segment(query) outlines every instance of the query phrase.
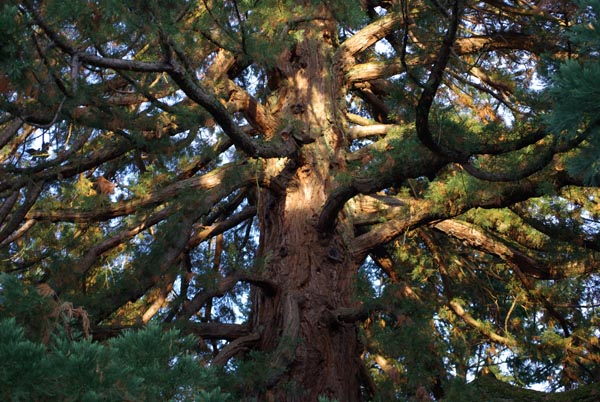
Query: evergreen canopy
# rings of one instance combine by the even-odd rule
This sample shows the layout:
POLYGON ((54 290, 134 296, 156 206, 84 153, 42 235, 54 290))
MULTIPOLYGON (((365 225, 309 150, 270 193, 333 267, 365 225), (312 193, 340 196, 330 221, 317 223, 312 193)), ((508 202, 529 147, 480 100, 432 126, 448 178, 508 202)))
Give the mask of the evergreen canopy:
POLYGON ((420 0, 151 0, 7 1, 0 8, 0 272, 0 399, 17 401, 212 400, 340 401, 471 400, 476 395, 505 400, 593 400, 600 380, 599 328, 600 110, 600 1, 420 0), (568 393, 549 396, 520 388, 537 384, 568 393))

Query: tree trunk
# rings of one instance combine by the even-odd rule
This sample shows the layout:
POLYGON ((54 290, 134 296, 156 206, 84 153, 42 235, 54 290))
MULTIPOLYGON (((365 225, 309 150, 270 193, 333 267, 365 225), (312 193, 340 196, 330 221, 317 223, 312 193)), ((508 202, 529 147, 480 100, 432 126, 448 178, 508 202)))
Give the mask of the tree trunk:
MULTIPOLYGON (((272 366, 273 370, 267 383, 273 401, 315 401, 320 394, 343 401, 361 401, 359 377, 361 366, 359 346, 355 324, 334 323, 328 314, 329 310, 352 305, 352 281, 356 266, 344 257, 343 243, 338 235, 328 239, 321 239, 310 220, 312 213, 310 207, 294 209, 283 209, 284 205, 276 205, 272 211, 271 218, 265 217, 272 226, 265 236, 263 247, 267 276, 279 283, 280 291, 273 297, 260 296, 255 305, 256 316, 255 327, 261 330, 261 350, 273 351, 272 366)), ((287 206, 291 198, 298 200, 299 194, 292 193, 285 197, 287 206)))
POLYGON ((317 231, 318 216, 334 186, 335 172, 344 170, 344 163, 337 155, 344 142, 338 102, 344 99, 342 84, 333 72, 334 26, 324 18, 304 22, 305 39, 281 57, 279 65, 270 74, 270 81, 275 84, 280 131, 273 135, 292 136, 298 143, 298 157, 291 159, 268 160, 266 168, 279 171, 285 166, 276 186, 260 191, 257 200, 261 233, 260 254, 263 260, 265 276, 278 284, 280 291, 272 297, 257 294, 254 301, 253 327, 261 333, 260 349, 272 353, 272 368, 263 399, 278 401, 315 401, 320 396, 349 402, 361 400, 360 384, 361 362, 357 329, 354 323, 337 323, 330 319, 329 310, 353 306, 352 290, 353 281, 359 262, 352 261, 347 251, 347 241, 353 237, 352 227, 340 219, 333 234, 325 235, 317 231))

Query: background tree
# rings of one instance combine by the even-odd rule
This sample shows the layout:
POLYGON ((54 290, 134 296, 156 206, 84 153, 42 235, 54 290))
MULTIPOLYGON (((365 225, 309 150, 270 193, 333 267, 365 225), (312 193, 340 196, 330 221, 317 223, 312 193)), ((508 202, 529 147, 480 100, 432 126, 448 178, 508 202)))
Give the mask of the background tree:
MULTIPOLYGON (((474 375, 489 372, 518 386, 546 382, 551 389, 570 388, 598 381, 597 258, 596 120, 597 64, 597 2, 582 6, 570 1, 250 1, 34 1, 4 2, 0 18, 0 93, 0 249, 2 270, 84 311, 91 337, 99 343, 153 321, 197 337, 197 363, 223 369, 225 391, 239 398, 270 400, 316 400, 318 396, 346 401, 456 398, 456 390, 474 375), (548 95, 539 89, 545 77, 559 75, 548 95)), ((27 327, 43 321, 40 315, 11 322, 27 327)), ((19 309, 4 307, 4 315, 19 318, 19 309)))

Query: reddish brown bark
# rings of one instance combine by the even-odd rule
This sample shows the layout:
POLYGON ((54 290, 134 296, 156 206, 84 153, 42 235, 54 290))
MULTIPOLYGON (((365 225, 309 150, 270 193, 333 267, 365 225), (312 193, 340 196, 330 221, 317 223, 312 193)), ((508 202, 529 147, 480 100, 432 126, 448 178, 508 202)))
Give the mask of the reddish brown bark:
POLYGON ((283 188, 262 191, 257 199, 261 232, 260 252, 264 263, 264 276, 278 284, 279 291, 272 297, 257 292, 254 302, 253 328, 261 332, 260 349, 271 354, 271 367, 262 399, 281 401, 313 401, 322 395, 342 401, 361 401, 360 386, 361 363, 357 329, 354 323, 341 322, 331 325, 329 310, 353 306, 352 283, 359 262, 350 259, 346 240, 352 237, 351 226, 340 220, 331 234, 326 236, 319 232, 317 225, 319 215, 329 195, 335 186, 330 171, 343 167, 343 162, 336 157, 343 144, 336 101, 341 93, 341 85, 328 70, 327 58, 331 59, 333 48, 330 40, 334 31, 331 23, 321 20, 307 22, 306 32, 310 32, 305 41, 297 45, 279 68, 278 79, 288 81, 290 85, 281 85, 280 93, 292 88, 294 92, 278 94, 280 99, 286 99, 278 113, 280 121, 289 121, 291 128, 279 134, 293 136, 294 140, 304 144, 296 161, 269 160, 267 170, 278 170, 275 165, 288 163, 280 177, 283 188))

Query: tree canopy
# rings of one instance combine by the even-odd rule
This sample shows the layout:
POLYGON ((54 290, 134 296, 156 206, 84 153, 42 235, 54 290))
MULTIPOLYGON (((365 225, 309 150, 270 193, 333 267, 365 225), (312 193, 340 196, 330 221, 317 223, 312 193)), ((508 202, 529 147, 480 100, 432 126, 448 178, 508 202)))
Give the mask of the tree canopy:
POLYGON ((7 0, 0 8, 0 291, 0 395, 6 400, 181 400, 392 401, 460 400, 476 394, 518 400, 523 391, 533 400, 540 397, 520 388, 537 385, 575 400, 592 400, 600 380, 599 328, 600 134, 600 1, 423 0, 200 0, 145 1, 81 0, 7 0))

